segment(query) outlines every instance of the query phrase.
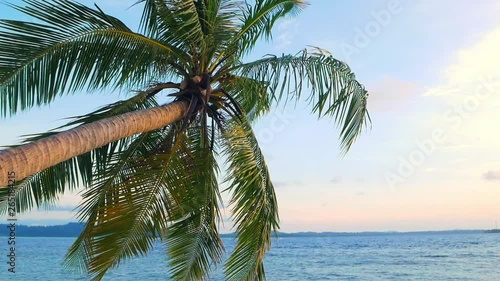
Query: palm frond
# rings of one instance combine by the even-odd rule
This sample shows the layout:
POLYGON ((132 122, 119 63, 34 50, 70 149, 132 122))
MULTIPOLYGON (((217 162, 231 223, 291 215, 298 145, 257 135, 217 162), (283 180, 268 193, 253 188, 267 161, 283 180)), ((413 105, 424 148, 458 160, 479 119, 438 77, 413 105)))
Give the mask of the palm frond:
POLYGON ((346 152, 350 147, 369 120, 369 115, 367 109, 367 101, 368 93, 361 84, 357 81, 355 76, 344 62, 334 59, 331 55, 304 50, 295 55, 284 55, 279 57, 270 55, 260 60, 236 66, 233 70, 238 72, 242 76, 250 78, 265 84, 272 100, 279 101, 300 100, 304 88, 310 89, 310 94, 307 98, 312 106, 312 111, 320 117, 329 116, 333 118, 341 129, 340 135, 342 151, 346 152))
POLYGON ((173 223, 170 227, 165 241, 169 256, 170 272, 173 280, 201 280, 208 276, 211 271, 222 259, 224 248, 217 229, 220 217, 220 213, 218 205, 221 200, 218 188, 217 177, 218 168, 212 151, 208 146, 199 127, 189 130, 191 158, 192 163, 191 172, 191 181, 184 191, 180 201, 172 213, 173 223))
POLYGON ((242 76, 234 75, 227 75, 221 79, 221 83, 220 87, 226 89, 229 94, 235 99, 246 114, 248 119, 253 120, 269 112, 272 102, 271 97, 268 93, 267 88, 267 84, 260 81, 242 76))
MULTIPOLYGON (((77 190, 81 185, 91 181, 92 171, 92 153, 87 153, 61 163, 34 175, 18 183, 14 187, 14 199, 16 203, 16 212, 20 213, 29 211, 35 208, 49 208, 55 206, 59 198, 59 196, 70 190, 77 190)), ((8 207, 8 198, 13 195, 8 193, 8 189, 4 188, 0 190, 0 214, 6 214, 8 207)))
POLYGON ((270 39, 272 34, 271 31, 276 21, 288 15, 296 15, 307 5, 305 1, 301 0, 267 0, 263 1, 256 1, 255 5, 246 4, 243 8, 243 14, 240 20, 242 22, 238 35, 233 39, 241 49, 240 51, 244 54, 251 50, 259 38, 270 39))
POLYGON ((195 1, 189 0, 173 1, 175 0, 145 0, 145 5, 148 10, 143 16, 143 28, 156 30, 156 39, 161 42, 166 42, 191 55, 199 54, 200 51, 204 49, 203 40, 204 36, 202 27, 198 15, 195 1))
MULTIPOLYGON (((79 206, 79 215, 81 220, 87 220, 86 225, 83 231, 71 247, 68 252, 65 259, 65 267, 71 269, 75 269, 82 273, 90 274, 94 279, 100 279, 99 274, 91 265, 94 255, 95 250, 92 243, 94 234, 94 228, 98 223, 99 215, 106 213, 107 209, 98 205, 104 204, 112 189, 115 182, 118 182, 126 176, 127 168, 127 162, 125 156, 131 157, 137 153, 137 148, 151 139, 149 134, 145 134, 136 139, 132 144, 127 151, 115 156, 114 162, 118 162, 118 165, 114 165, 113 169, 109 169, 106 174, 108 181, 103 182, 103 177, 101 177, 99 182, 94 183, 93 189, 88 190, 82 195, 87 199, 79 206), (100 197, 97 193, 99 186, 101 190, 100 197)), ((117 195, 120 190, 115 190, 117 195)), ((153 145, 151 142, 149 145, 153 145)), ((122 213, 125 215, 128 213, 122 213)))
POLYGON ((200 59, 201 64, 200 66, 203 71, 213 72, 222 55, 227 49, 232 39, 237 35, 238 27, 234 19, 240 14, 241 10, 236 2, 228 0, 215 0, 211 1, 206 0, 196 2, 198 15, 204 35, 204 43, 206 47, 200 59))
POLYGON ((170 77, 177 74, 166 61, 175 61, 180 64, 184 54, 169 46, 130 31, 121 21, 103 13, 68 0, 56 0, 51 3, 42 1, 26 0, 27 7, 15 7, 16 9, 43 22, 37 23, 8 20, 0 20, 0 111, 3 116, 14 114, 18 111, 49 103, 59 95, 65 94, 85 88, 90 91, 107 87, 142 87, 151 81, 157 81, 161 78, 170 77))
POLYGON ((101 173, 92 186, 83 195, 84 201, 80 207, 79 215, 81 220, 88 220, 85 229, 69 251, 66 258, 66 266, 71 268, 84 269, 90 274, 94 280, 100 280, 109 269, 117 265, 123 260, 134 256, 145 255, 151 248, 157 238, 162 236, 166 231, 169 220, 169 210, 178 198, 176 189, 185 188, 187 177, 183 160, 185 140, 182 136, 174 140, 172 131, 168 132, 157 131, 142 135, 130 145, 129 149, 115 156, 114 163, 110 164, 107 170, 101 173))
POLYGON ((140 22, 140 32, 151 38, 156 38, 159 34, 159 26, 161 19, 161 10, 166 9, 164 1, 159 0, 139 0, 133 5, 143 4, 144 6, 140 22))
POLYGON ((160 42, 164 42, 173 45, 191 55, 191 60, 192 64, 188 70, 197 70, 191 75, 196 75, 206 71, 215 57, 224 52, 230 41, 237 33, 237 26, 234 19, 240 11, 238 4, 230 0, 200 1, 187 0, 181 1, 143 0, 139 3, 144 3, 145 7, 141 21, 141 29, 153 38, 160 42))
POLYGON ((265 276, 263 260, 266 252, 271 247, 271 233, 277 231, 279 225, 278 208, 274 189, 267 166, 254 134, 248 122, 245 118, 243 122, 235 121, 231 122, 230 127, 226 129, 224 136, 224 153, 229 164, 226 181, 230 184, 228 188, 232 195, 231 204, 233 208, 233 219, 236 225, 238 242, 234 251, 225 264, 225 273, 228 280, 265 280, 265 276))

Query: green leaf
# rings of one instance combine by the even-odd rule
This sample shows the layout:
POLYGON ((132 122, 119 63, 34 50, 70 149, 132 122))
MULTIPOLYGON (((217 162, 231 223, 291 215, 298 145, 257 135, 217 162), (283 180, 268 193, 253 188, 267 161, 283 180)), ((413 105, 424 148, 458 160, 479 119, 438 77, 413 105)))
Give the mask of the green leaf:
POLYGON ((136 256, 145 255, 154 244, 156 239, 164 234, 169 223, 169 215, 171 206, 177 199, 177 189, 185 187, 187 178, 182 153, 186 141, 182 136, 174 140, 172 130, 168 133, 161 130, 143 134, 139 137, 122 153, 114 155, 113 161, 108 166, 106 171, 102 171, 92 185, 83 195, 84 200, 79 209, 79 218, 88 221, 84 230, 67 254, 65 266, 69 268, 75 268, 90 274, 94 280, 100 280, 109 269, 117 265, 123 260, 136 256))
POLYGON ((265 280, 265 276, 263 260, 266 252, 271 248, 271 233, 276 232, 279 227, 278 207, 276 197, 267 166, 254 134, 248 121, 244 118, 243 122, 231 122, 225 133, 224 151, 229 165, 226 181, 230 184, 228 189, 232 194, 231 204, 233 208, 233 219, 236 225, 238 242, 236 247, 225 266, 225 272, 228 280, 265 280))
POLYGON ((189 131, 189 138, 192 166, 189 168, 192 174, 190 183, 186 188, 172 214, 173 223, 168 230, 168 235, 165 241, 169 256, 170 273, 174 280, 201 280, 208 276, 212 269, 221 261, 224 248, 218 232, 218 225, 220 218, 220 213, 218 205, 221 200, 218 187, 217 178, 218 168, 213 153, 204 141, 203 134, 199 127, 189 131))
POLYGON ((328 116, 333 118, 341 129, 340 137, 342 150, 345 154, 369 120, 369 115, 367 109, 367 100, 368 94, 362 85, 358 82, 348 66, 343 62, 335 59, 328 54, 320 53, 312 53, 304 50, 295 55, 283 55, 279 57, 270 55, 262 59, 234 67, 233 71, 238 72, 242 76, 258 81, 266 85, 272 101, 288 101, 293 100, 297 101, 302 97, 302 93, 305 88, 310 89, 310 94, 307 98, 312 107, 312 111, 320 117, 328 116))
POLYGON ((302 0, 266 0, 264 1, 256 1, 255 5, 246 4, 243 8, 243 14, 241 20, 241 25, 238 34, 233 41, 238 42, 237 46, 242 49, 239 51, 244 54, 249 52, 260 38, 271 39, 271 31, 276 21, 288 15, 297 15, 307 4, 302 0))
POLYGON ((135 87, 141 88, 152 81, 168 78, 178 75, 167 62, 172 61, 182 64, 181 60, 184 55, 165 43, 161 43, 131 31, 120 21, 97 10, 91 9, 71 1, 57 0, 52 3, 38 1, 26 0, 27 7, 15 7, 24 13, 34 17, 44 23, 37 23, 7 20, 0 20, 0 112, 2 116, 12 115, 21 110, 52 102, 57 96, 84 89, 91 91, 104 88, 135 87))
POLYGON ((228 75, 223 79, 221 79, 221 87, 226 89, 246 113, 248 118, 251 120, 255 119, 269 112, 272 102, 271 97, 268 93, 267 86, 268 83, 264 83, 251 78, 235 75, 228 75))

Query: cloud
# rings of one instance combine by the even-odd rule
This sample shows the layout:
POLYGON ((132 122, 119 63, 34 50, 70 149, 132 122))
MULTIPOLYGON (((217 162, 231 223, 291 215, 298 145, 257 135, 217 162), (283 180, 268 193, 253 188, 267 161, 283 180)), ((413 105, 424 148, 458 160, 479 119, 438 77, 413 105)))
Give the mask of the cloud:
POLYGON ((370 110, 379 111, 391 111, 400 110, 402 105, 418 95, 419 91, 419 87, 416 83, 408 81, 404 81, 393 77, 385 76, 381 82, 370 87, 368 107, 370 110))
POLYGON ((303 186, 304 184, 305 183, 299 180, 292 180, 290 181, 277 181, 273 182, 274 186, 278 188, 281 187, 298 186, 303 186))
POLYGON ((500 180, 500 170, 494 170, 496 171, 490 170, 483 174, 483 178, 488 181, 496 181, 500 180))
POLYGON ((57 205, 60 208, 65 208, 69 209, 77 207, 81 202, 82 198, 80 194, 79 195, 77 190, 72 192, 68 192, 62 195, 59 199, 57 205))
POLYGON ((342 177, 340 176, 336 176, 330 180, 330 183, 337 184, 342 182, 342 177))
POLYGON ((451 142, 447 142, 442 146, 448 151, 453 152, 462 151, 460 150, 468 149, 474 147, 470 144, 455 144, 451 142))
MULTIPOLYGON (((47 208, 46 211, 67 211, 72 212, 77 211, 77 206, 57 206, 57 205, 52 207, 52 206, 47 208)), ((39 210, 45 210, 43 208, 39 210)))
POLYGON ((274 187, 279 188, 288 186, 288 183, 283 181, 276 181, 274 182, 273 183, 274 187))
POLYGON ((472 46, 461 50, 456 54, 454 62, 446 67, 442 72, 442 83, 434 87, 430 88, 425 92, 424 96, 439 96, 450 102, 460 102, 469 96, 471 96, 480 85, 487 83, 490 88, 498 88, 500 82, 500 55, 500 27, 484 35, 481 40, 472 46))
POLYGON ((496 28, 485 33, 473 44, 456 52, 452 63, 443 67, 435 85, 427 89, 424 94, 430 102, 443 106, 443 111, 439 113, 441 119, 434 125, 448 129, 447 137, 459 140, 467 140, 454 143, 459 146, 444 147, 450 151, 458 151, 463 152, 469 149, 480 149, 497 151, 500 144, 500 133, 496 128, 496 124, 491 121, 497 119, 500 106, 500 57, 500 25, 496 28))
POLYGON ((297 30, 298 24, 296 20, 292 19, 288 19, 283 21, 278 25, 277 30, 277 34, 274 41, 275 43, 275 48, 279 50, 285 49, 292 44, 294 38, 297 32, 297 30))
POLYGON ((32 221, 39 221, 41 222, 49 220, 70 221, 76 221, 76 213, 71 211, 63 210, 52 210, 48 211, 42 210, 37 210, 26 213, 18 214, 17 218, 19 222, 32 221))
POLYGON ((356 179, 356 182, 361 183, 365 182, 365 179, 362 177, 356 177, 355 181, 356 179))

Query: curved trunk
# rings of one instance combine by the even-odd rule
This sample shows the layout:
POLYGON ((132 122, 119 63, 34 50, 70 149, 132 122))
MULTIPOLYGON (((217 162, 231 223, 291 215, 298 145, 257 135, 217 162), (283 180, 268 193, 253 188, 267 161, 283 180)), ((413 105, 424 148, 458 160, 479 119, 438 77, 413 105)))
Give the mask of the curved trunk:
POLYGON ((83 125, 40 140, 13 148, 0 151, 0 187, 6 187, 9 183, 9 176, 14 178, 18 181, 45 169, 111 142, 140 133, 147 132, 164 127, 184 117, 187 112, 188 106, 187 102, 176 102, 165 105, 149 109, 131 112, 83 125))

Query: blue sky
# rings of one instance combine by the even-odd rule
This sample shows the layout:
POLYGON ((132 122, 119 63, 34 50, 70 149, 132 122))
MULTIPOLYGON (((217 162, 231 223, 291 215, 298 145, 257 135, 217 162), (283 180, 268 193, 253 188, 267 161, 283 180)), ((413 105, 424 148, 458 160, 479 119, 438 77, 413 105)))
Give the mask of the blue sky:
MULTIPOLYGON (((310 45, 328 49, 336 58, 346 61, 370 93, 369 106, 374 127, 364 132, 346 156, 340 157, 338 134, 332 121, 310 115, 307 104, 302 103, 277 109, 255 124, 255 130, 261 144, 277 189, 283 231, 335 231, 430 230, 468 228, 491 228, 500 217, 500 138, 498 123, 500 100, 500 56, 497 51, 500 47, 500 5, 495 1, 378 1, 337 1, 317 0, 298 16, 277 23, 272 42, 261 42, 248 60, 268 54, 295 53, 310 45)), ((22 134, 41 132, 56 127, 64 122, 63 118, 85 113, 125 96, 119 93, 83 94, 62 98, 50 106, 34 110, 0 121, 0 145, 14 144, 22 134)), ((75 214, 68 211, 78 204, 78 195, 63 196, 59 208, 50 212, 40 211, 20 216, 21 221, 35 224, 60 223, 73 218, 75 214)), ((140 15, 140 8, 127 8, 136 1, 96 1, 104 11, 119 17, 134 27, 140 15)), ((0 18, 22 18, 20 14, 1 8, 0 18)), ((94 1, 80 1, 90 5, 94 1)))

